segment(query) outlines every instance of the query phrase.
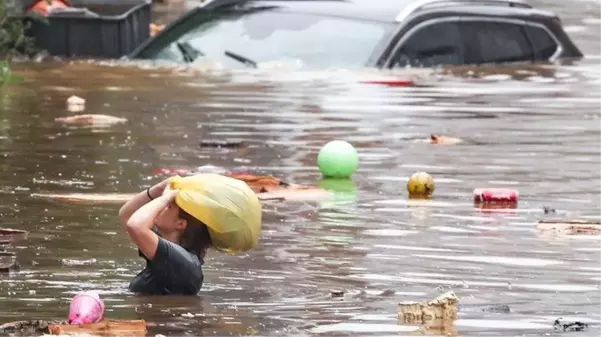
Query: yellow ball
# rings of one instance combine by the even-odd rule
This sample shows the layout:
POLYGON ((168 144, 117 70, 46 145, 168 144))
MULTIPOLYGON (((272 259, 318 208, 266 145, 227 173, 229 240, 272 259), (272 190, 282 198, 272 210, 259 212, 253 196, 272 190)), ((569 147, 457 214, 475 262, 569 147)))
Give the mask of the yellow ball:
POLYGON ((433 179, 428 173, 424 172, 417 172, 411 176, 407 184, 407 189, 409 193, 409 198, 430 198, 433 193, 435 189, 435 184, 433 179))

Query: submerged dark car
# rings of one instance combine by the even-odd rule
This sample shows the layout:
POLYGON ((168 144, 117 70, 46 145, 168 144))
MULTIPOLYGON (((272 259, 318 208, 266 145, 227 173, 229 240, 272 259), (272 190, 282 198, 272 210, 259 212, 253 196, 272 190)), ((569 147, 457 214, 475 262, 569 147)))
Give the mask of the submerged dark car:
POLYGON ((554 61, 560 59, 577 59, 583 56, 562 28, 559 18, 553 13, 536 9, 519 0, 312 0, 214 0, 207 2, 184 15, 137 49, 129 57, 133 59, 161 60, 184 63, 206 58, 216 61, 227 67, 244 65, 254 67, 259 63, 277 60, 295 60, 310 68, 343 67, 349 68, 362 67, 390 68, 410 66, 471 65, 517 62, 554 61))

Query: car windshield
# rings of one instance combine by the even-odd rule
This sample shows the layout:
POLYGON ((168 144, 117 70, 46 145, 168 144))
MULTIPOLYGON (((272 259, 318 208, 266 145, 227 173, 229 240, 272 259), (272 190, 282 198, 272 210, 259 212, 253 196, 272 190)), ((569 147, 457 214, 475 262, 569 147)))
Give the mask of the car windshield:
MULTIPOLYGON (((276 9, 263 9, 255 12, 230 12, 211 17, 199 25, 178 36, 168 38, 171 43, 152 54, 150 58, 181 62, 189 61, 190 50, 201 58, 207 58, 228 66, 233 65, 238 66, 271 61, 289 61, 298 62, 307 67, 364 67, 376 46, 393 27, 389 24, 377 22, 316 15, 284 12, 276 9), (235 55, 241 56, 249 62, 244 62, 235 55)), ((198 22, 197 18, 192 18, 186 21, 198 22)), ((173 29, 183 31, 180 27, 173 29)))

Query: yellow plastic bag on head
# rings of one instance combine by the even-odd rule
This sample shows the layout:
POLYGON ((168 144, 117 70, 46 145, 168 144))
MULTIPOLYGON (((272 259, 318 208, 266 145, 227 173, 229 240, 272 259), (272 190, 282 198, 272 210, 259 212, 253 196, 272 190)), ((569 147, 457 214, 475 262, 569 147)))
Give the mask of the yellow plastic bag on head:
POLYGON ((199 174, 194 176, 182 177, 176 176, 170 181, 171 188, 180 190, 175 199, 177 205, 192 216, 206 224, 214 247, 219 250, 233 254, 246 251, 256 246, 260 235, 262 216, 262 210, 260 202, 257 196, 245 182, 222 175, 216 174, 199 174))

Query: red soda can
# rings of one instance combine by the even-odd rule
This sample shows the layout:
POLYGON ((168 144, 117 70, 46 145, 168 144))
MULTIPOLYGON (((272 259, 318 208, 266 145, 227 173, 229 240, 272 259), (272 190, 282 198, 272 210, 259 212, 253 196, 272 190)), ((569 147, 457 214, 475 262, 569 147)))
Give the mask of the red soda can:
POLYGON ((474 201, 478 203, 496 202, 505 203, 517 203, 519 194, 517 190, 506 188, 476 188, 473 192, 474 201))

